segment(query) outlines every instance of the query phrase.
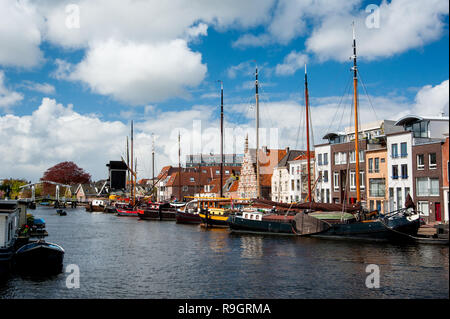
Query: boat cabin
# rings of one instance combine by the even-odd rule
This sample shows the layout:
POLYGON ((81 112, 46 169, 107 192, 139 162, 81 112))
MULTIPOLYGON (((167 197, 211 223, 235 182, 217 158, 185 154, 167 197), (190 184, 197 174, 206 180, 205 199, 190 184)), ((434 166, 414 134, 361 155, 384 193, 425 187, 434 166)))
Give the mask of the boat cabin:
POLYGON ((263 216, 263 213, 258 211, 243 211, 242 214, 242 218, 246 219, 253 220, 261 221, 263 216))
POLYGON ((91 206, 105 206, 105 202, 102 200, 100 200, 94 199, 91 204, 93 205, 91 206))
POLYGON ((2 200, 0 203, 0 249, 5 248, 11 247, 14 243, 17 236, 17 232, 19 217, 19 209, 16 201, 8 200, 2 200))

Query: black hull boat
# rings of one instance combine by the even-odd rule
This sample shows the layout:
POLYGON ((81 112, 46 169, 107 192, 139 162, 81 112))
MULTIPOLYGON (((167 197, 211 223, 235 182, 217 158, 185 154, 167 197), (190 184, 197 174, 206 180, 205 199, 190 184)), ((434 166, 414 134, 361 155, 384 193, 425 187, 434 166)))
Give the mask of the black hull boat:
POLYGON ((0 280, 6 277, 7 277, 11 270, 12 266, 12 262, 14 254, 13 247, 8 247, 10 248, 0 248, 0 280))
POLYGON ((145 206, 138 207, 138 216, 140 219, 147 220, 172 221, 176 221, 176 208, 169 203, 149 203, 145 206))
POLYGON ((64 249, 60 246, 56 244, 43 241, 37 241, 24 245, 15 252, 14 261, 16 270, 23 273, 53 274, 62 272, 64 255, 64 249))

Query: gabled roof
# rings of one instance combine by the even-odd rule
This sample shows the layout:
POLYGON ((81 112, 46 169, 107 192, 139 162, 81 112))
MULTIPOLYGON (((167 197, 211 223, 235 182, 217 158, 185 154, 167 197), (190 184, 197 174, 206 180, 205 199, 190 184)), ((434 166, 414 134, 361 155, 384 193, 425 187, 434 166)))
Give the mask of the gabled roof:
POLYGON ((305 153, 307 152, 300 150, 289 150, 285 155, 279 162, 277 166, 278 167, 286 167, 288 164, 288 162, 301 155, 307 154, 305 153))
MULTIPOLYGON (((291 161, 302 160, 306 160, 307 158, 307 154, 305 151, 305 153, 298 156, 291 161)), ((315 154, 315 152, 314 151, 310 151, 310 156, 311 160, 314 160, 315 154)))

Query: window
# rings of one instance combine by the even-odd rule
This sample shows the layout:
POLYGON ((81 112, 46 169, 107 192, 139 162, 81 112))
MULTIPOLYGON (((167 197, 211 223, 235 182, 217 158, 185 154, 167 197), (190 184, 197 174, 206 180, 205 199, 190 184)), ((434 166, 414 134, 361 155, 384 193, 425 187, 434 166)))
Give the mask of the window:
POLYGON ((359 151, 359 162, 364 162, 364 151, 359 151))
POLYGON ((398 210, 402 208, 403 207, 402 203, 403 204, 402 194, 402 190, 401 188, 397 188, 397 208, 398 210))
POLYGON ((385 179, 383 178, 379 178, 375 179, 369 179, 369 193, 370 197, 384 197, 385 195, 385 179))
POLYGON ((410 195, 410 188, 409 187, 405 187, 405 201, 408 195, 409 193, 410 195))
POLYGON ((328 153, 324 153, 323 156, 323 165, 328 165, 328 153))
POLYGON ((182 189, 183 193, 184 192, 188 191, 188 186, 183 186, 182 189))
POLYGON ((417 122, 411 125, 405 126, 405 129, 413 132, 413 136, 417 138, 418 137, 423 137, 427 138, 428 136, 428 121, 419 121, 421 122, 417 122))
POLYGON ((379 173, 379 158, 375 158, 374 172, 377 173, 379 173))
POLYGON ((295 180, 291 180, 291 190, 294 191, 295 187, 294 182, 295 184, 295 180))
POLYGON ((350 171, 350 188, 351 190, 355 190, 356 188, 356 176, 355 171, 350 171))
POLYGON ((429 206, 428 201, 419 201, 418 204, 418 208, 419 212, 420 212, 425 216, 429 216, 429 206))
POLYGON ((323 180, 324 182, 328 182, 328 172, 326 169, 323 173, 323 180))
POLYGON ((329 203, 330 203, 330 190, 328 189, 326 189, 326 202, 329 203))
POLYGON ((220 170, 216 170, 216 174, 220 174, 220 170))
POLYGON ((370 200, 369 203, 370 201, 370 207, 369 211, 372 211, 370 212, 374 211, 374 201, 370 200))
POLYGON ((373 171, 373 158, 369 158, 368 165, 368 169, 369 173, 372 173, 373 171))
POLYGON ((398 165, 393 165, 392 168, 392 178, 394 179, 398 179, 398 165))
POLYGON ((190 182, 195 182, 195 178, 194 177, 190 177, 190 182))
POLYGON ((340 163, 340 158, 339 154, 341 153, 335 152, 334 155, 334 161, 335 165, 339 165, 340 163))
POLYGON ((225 170, 225 174, 230 174, 229 170, 225 170))
POLYGON ((300 191, 300 187, 301 183, 300 185, 300 179, 297 179, 297 191, 300 191))
POLYGON ((356 161, 356 153, 355 151, 351 151, 349 154, 350 159, 350 163, 355 163, 356 161))
POLYGON ((401 178, 403 179, 407 179, 408 177, 408 173, 407 164, 402 164, 401 167, 401 178))
POLYGON ((318 165, 322 165, 322 154, 319 154, 318 157, 318 165))
POLYGON ((359 175, 360 181, 360 188, 365 188, 364 173, 364 171, 360 171, 359 175))
POLYGON ((417 169, 422 170, 424 169, 424 155, 422 154, 418 154, 417 157, 417 169))
POLYGON ((334 190, 338 190, 339 188, 339 174, 338 172, 334 172, 333 176, 334 190))
POLYGON ((392 159, 393 158, 397 158, 398 156, 398 144, 392 144, 391 149, 392 147, 391 152, 392 159))
POLYGON ((430 153, 429 156, 429 168, 431 169, 435 169, 437 166, 436 153, 430 153))
POLYGON ((343 152, 342 151, 340 158, 341 156, 341 164, 346 164, 347 162, 347 153, 343 152))
POLYGON ((421 177, 420 178, 416 178, 416 195, 419 196, 423 197, 430 196, 439 196, 439 179, 437 178, 421 177))
POLYGON ((408 143, 405 142, 401 143, 401 157, 407 157, 407 144, 408 143))

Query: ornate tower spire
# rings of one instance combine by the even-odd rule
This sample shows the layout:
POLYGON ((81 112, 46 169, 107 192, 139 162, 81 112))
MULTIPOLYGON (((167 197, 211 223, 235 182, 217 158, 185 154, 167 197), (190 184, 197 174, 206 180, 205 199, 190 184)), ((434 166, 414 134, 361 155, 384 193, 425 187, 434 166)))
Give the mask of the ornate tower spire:
POLYGON ((244 153, 247 153, 248 151, 248 132, 245 139, 245 144, 244 153))

